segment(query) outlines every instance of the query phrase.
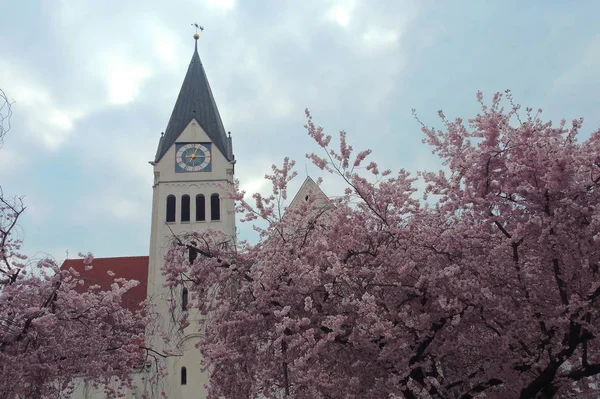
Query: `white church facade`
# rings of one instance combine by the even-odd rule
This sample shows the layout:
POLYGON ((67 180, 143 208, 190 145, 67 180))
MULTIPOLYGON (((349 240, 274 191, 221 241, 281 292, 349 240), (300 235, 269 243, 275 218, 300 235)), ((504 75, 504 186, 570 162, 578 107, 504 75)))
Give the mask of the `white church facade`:
MULTIPOLYGON (((148 279, 148 297, 156 306, 155 311, 162 315, 163 331, 171 329, 167 299, 171 295, 181 301, 188 293, 178 292, 174 294, 165 289, 161 268, 173 237, 189 231, 201 231, 210 228, 223 231, 233 242, 236 232, 233 200, 227 198, 225 191, 233 184, 235 160, 233 154, 231 137, 227 136, 198 53, 196 36, 194 53, 165 132, 160 138, 155 159, 152 163, 154 175, 148 279)), ((161 392, 166 392, 169 398, 180 399, 206 397, 207 376, 200 371, 201 355, 197 347, 199 325, 190 319, 191 324, 182 336, 168 348, 164 348, 162 339, 156 336, 149 338, 151 346, 160 352, 170 351, 175 353, 165 359, 167 374, 159 383, 161 392)))
MULTIPOLYGON (((161 134, 155 158, 151 163, 154 175, 149 257, 124 257, 95 259, 93 274, 86 277, 93 279, 107 279, 103 276, 107 270, 113 271, 117 277, 122 275, 142 281, 146 291, 146 297, 142 298, 139 292, 131 299, 133 303, 147 298, 155 305, 154 311, 159 315, 163 331, 167 333, 174 327, 170 321, 167 298, 174 294, 164 287, 165 280, 161 273, 161 268, 174 235, 192 231, 201 231, 210 228, 223 231, 233 242, 236 232, 233 200, 227 198, 224 191, 233 184, 235 160, 233 154, 231 137, 226 134, 199 55, 197 45, 198 36, 194 35, 196 41, 193 55, 165 132, 161 134), (123 271, 135 269, 135 276, 123 271)), ((190 320, 191 324, 186 330, 187 335, 182 335, 167 347, 159 335, 149 335, 147 344, 158 353, 172 354, 160 360, 167 374, 156 381, 150 381, 157 366, 152 362, 135 374, 135 385, 127 394, 127 398, 140 398, 144 395, 154 398, 168 397, 173 399, 206 398, 207 375, 201 372, 201 353, 195 346, 199 338, 199 324, 190 320)), ((90 384, 81 383, 77 387, 73 399, 105 398, 101 390, 93 389, 90 384)), ((67 260, 63 266, 79 269, 80 260, 67 260)), ((177 299, 181 301, 188 292, 178 291, 177 299)))
MULTIPOLYGON (((197 43, 198 35, 193 35, 196 41, 193 55, 165 132, 161 135, 154 161, 150 162, 154 173, 149 256, 133 257, 99 258, 94 260, 92 272, 85 272, 81 260, 66 260, 62 267, 71 267, 83 273, 96 284, 106 285, 106 271, 111 270, 119 277, 134 278, 142 283, 130 297, 132 308, 147 298, 154 303, 156 312, 161 316, 164 331, 171 329, 167 298, 171 295, 181 301, 187 301, 187 289, 174 293, 165 288, 161 268, 174 235, 192 231, 201 231, 209 228, 223 231, 233 242, 236 237, 236 230, 233 200, 227 198, 224 191, 233 184, 235 165, 231 136, 226 133, 198 53, 197 43)), ((134 375, 135 385, 126 395, 127 399, 141 398, 145 395, 151 398, 169 398, 174 399, 205 398, 207 394, 205 386, 209 377, 201 371, 201 353, 196 347, 199 339, 200 324, 190 318, 190 325, 176 342, 167 347, 159 336, 149 335, 147 344, 158 352, 172 351, 176 354, 162 359, 166 374, 156 384, 150 380, 156 369, 152 361, 134 375)), ((106 399, 101 390, 93 389, 90 384, 79 383, 76 389, 73 399, 106 399)), ((312 179, 307 178, 292 203, 316 190, 324 196, 312 179)))

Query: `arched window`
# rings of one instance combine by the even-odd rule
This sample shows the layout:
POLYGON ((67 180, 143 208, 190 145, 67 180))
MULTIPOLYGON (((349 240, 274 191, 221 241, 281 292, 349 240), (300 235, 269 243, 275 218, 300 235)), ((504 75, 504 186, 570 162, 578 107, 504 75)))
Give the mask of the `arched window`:
POLYGON ((176 212, 176 197, 173 195, 169 195, 167 196, 166 207, 166 222, 175 222, 176 212))
POLYGON ((199 194, 197 195, 196 196, 196 221, 205 221, 206 217, 205 206, 205 199, 204 195, 200 194, 199 194))
POLYGON ((212 194, 211 197, 211 220, 220 220, 220 201, 219 194, 212 194))
POLYGON ((188 289, 184 287, 182 290, 182 311, 187 311, 188 305, 188 295, 189 297, 188 289))
POLYGON ((188 195, 183 195, 181 199, 181 221, 184 222, 189 222, 190 220, 190 196, 188 195))
POLYGON ((181 385, 186 385, 187 383, 187 371, 186 367, 181 367, 181 385))

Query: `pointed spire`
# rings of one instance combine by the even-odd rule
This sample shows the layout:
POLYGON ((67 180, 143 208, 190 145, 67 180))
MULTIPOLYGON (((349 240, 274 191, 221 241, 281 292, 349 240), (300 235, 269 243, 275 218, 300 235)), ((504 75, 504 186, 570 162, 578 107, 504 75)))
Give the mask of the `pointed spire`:
POLYGON ((157 151, 155 162, 159 161, 174 143, 192 119, 196 120, 207 134, 214 145, 229 161, 233 161, 231 151, 228 151, 228 139, 205 72, 198 53, 197 43, 199 36, 197 32, 194 36, 195 42, 194 52, 180 91, 164 135, 157 151))

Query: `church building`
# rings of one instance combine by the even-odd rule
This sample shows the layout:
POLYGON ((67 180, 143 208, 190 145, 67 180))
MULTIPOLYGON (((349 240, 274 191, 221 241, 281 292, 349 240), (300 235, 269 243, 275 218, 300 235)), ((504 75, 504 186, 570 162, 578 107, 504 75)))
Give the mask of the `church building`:
MULTIPOLYGON (((224 195, 225 188, 233 184, 235 160, 233 153, 232 140, 226 133, 199 54, 196 33, 194 52, 166 129, 159 140, 155 157, 151 163, 154 175, 149 256, 132 257, 94 258, 92 270, 85 271, 82 260, 72 259, 65 261, 63 268, 72 267, 81 273, 89 284, 98 284, 106 288, 114 279, 105 273, 110 270, 118 277, 124 277, 140 281, 140 285, 134 289, 126 299, 126 306, 134 308, 147 297, 154 303, 156 312, 162 317, 163 330, 169 331, 169 323, 167 298, 174 294, 163 287, 164 278, 161 274, 161 267, 174 235, 190 231, 200 231, 210 228, 223 231, 233 241, 235 237, 235 217, 233 213, 234 203, 224 195)), ((192 325, 187 329, 193 332, 168 348, 159 337, 149 337, 148 345, 160 352, 169 351, 176 354, 165 358, 166 374, 156 386, 146 381, 151 374, 151 370, 141 370, 136 376, 136 386, 127 397, 134 398, 147 394, 153 397, 161 397, 163 391, 169 399, 205 398, 207 377, 200 372, 201 355, 197 347, 199 325, 192 325)), ((81 384, 73 398, 104 398, 99 392, 81 384)), ((178 293, 181 301, 187 299, 187 292, 183 291, 178 293)), ((155 367, 149 362, 148 369, 155 367)))
MULTIPOLYGON (((151 163, 154 175, 149 256, 102 258, 94 258, 92 270, 86 270, 81 259, 67 259, 62 267, 76 269, 86 281, 86 286, 96 284, 106 289, 115 277, 108 276, 107 271, 112 271, 116 276, 141 281, 139 285, 129 292, 124 305, 135 309, 146 298, 153 302, 156 312, 161 316, 164 332, 173 327, 170 323, 167 298, 172 296, 185 303, 188 299, 187 289, 174 293, 163 286, 165 281, 161 273, 161 267, 174 235, 192 231, 201 231, 209 228, 223 231, 234 243, 236 232, 233 200, 226 198, 225 189, 233 184, 235 166, 232 139, 225 130, 198 52, 198 34, 196 34, 194 52, 166 129, 159 140, 155 157, 151 163)), ((199 339, 200 325, 197 318, 190 317, 190 325, 173 345, 166 347, 161 337, 149 335, 147 345, 159 351, 170 351, 176 354, 163 359, 167 374, 155 385, 149 381, 155 366, 150 362, 135 375, 135 386, 127 394, 127 398, 140 398, 145 394, 152 398, 162 398, 163 393, 170 399, 204 398, 207 393, 205 386, 209 377, 201 372, 201 354, 196 345, 199 339)), ((102 392, 94 389, 88 384, 81 383, 77 387, 73 399, 94 398, 105 399, 102 392)), ((308 177, 293 200, 292 205, 312 192, 317 191, 324 196, 313 180, 308 177)))

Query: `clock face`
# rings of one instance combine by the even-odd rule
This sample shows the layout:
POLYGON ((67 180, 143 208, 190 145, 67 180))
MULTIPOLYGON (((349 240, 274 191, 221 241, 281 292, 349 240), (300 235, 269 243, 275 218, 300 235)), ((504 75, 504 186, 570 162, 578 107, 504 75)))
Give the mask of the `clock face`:
POLYGON ((176 172, 211 172, 211 143, 176 143, 176 172))

